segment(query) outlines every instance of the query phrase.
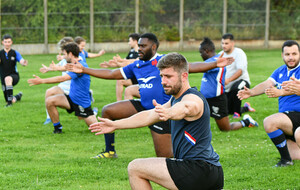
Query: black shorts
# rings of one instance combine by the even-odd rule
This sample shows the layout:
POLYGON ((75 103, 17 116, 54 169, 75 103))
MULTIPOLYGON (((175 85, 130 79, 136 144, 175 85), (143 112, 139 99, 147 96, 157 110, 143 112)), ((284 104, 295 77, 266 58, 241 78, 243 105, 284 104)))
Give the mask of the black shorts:
POLYGON ((287 139, 294 140, 292 141, 296 141, 294 137, 295 132, 298 127, 300 127, 300 112, 291 112, 285 111, 287 112, 282 112, 287 115, 291 121, 293 126, 293 134, 292 136, 286 135, 285 135, 287 139))
POLYGON ((215 190, 223 188, 224 184, 224 177, 223 170, 221 166, 216 166, 205 161, 201 160, 178 160, 170 158, 166 158, 166 162, 169 173, 174 182, 178 189, 183 190, 213 189, 215 190))
MULTIPOLYGON (((18 83, 20 78, 19 75, 20 74, 14 74, 16 73, 8 75, 6 76, 11 76, 13 80, 12 86, 13 85, 14 86, 18 83)), ((3 79, 1 76, 2 89, 4 85, 5 88, 5 76, 3 79)))
POLYGON ((136 78, 137 77, 134 77, 130 79, 133 85, 136 84, 138 84, 138 82, 136 78))
MULTIPOLYGON (((163 122, 159 122, 154 124, 148 127, 151 129, 151 130, 159 134, 169 134, 171 133, 171 129, 169 123, 169 121, 161 121, 163 122)), ((142 105, 140 101, 140 99, 133 99, 129 101, 133 104, 133 105, 137 111, 138 112, 144 111, 145 109, 142 105)))
POLYGON ((222 94, 222 95, 212 98, 207 98, 207 101, 209 105, 210 109, 210 116, 216 119, 222 119, 224 117, 228 116, 227 103, 227 98, 226 94, 222 94))
POLYGON ((69 96, 69 95, 64 94, 67 98, 71 108, 66 112, 71 113, 75 111, 75 116, 86 118, 90 116, 90 115, 94 115, 93 111, 91 107, 91 106, 87 108, 83 108, 83 107, 72 102, 72 101, 69 96))

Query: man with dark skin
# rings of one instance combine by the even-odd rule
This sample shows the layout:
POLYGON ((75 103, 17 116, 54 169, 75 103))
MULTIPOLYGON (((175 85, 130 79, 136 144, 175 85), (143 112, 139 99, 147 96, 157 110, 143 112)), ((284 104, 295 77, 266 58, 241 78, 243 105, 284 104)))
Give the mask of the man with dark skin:
POLYGON ((215 47, 212 41, 208 38, 204 38, 199 47, 199 52, 202 58, 206 62, 195 62, 189 64, 189 72, 192 73, 205 72, 202 79, 200 92, 202 93, 207 100, 210 108, 210 116, 214 118, 220 130, 223 131, 237 130, 246 127, 258 126, 257 122, 252 119, 248 114, 244 116, 243 120, 236 122, 229 122, 227 107, 227 98, 225 92, 225 83, 226 65, 217 64, 214 62, 219 56, 222 57, 224 53, 220 56, 215 53, 215 47))
MULTIPOLYGON (((85 73, 98 78, 107 79, 113 79, 117 80, 122 79, 129 79, 134 77, 138 80, 141 98, 140 100, 128 100, 120 101, 104 106, 102 110, 102 117, 112 120, 116 120, 129 117, 143 110, 148 110, 153 108, 152 100, 155 99, 161 104, 166 103, 170 98, 170 96, 165 94, 164 90, 161 84, 161 79, 156 65, 162 55, 157 54, 157 50, 159 43, 156 36, 151 33, 146 33, 140 36, 138 43, 138 47, 139 59, 133 63, 121 68, 113 69, 115 70, 105 69, 94 69, 82 67, 80 64, 68 64, 67 70, 80 73, 85 73)), ((149 126, 153 140, 156 154, 159 157, 173 157, 171 146, 170 128, 167 120, 166 122, 162 122, 149 126)), ((105 135, 106 150, 93 158, 117 158, 114 145, 114 133, 110 133, 105 135)))

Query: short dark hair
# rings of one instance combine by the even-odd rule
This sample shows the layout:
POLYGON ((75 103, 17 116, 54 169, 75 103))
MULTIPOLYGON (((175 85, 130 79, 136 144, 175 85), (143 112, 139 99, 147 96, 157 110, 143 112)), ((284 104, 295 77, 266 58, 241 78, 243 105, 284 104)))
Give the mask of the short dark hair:
POLYGON ((206 37, 205 36, 203 40, 200 44, 200 48, 204 50, 206 50, 210 52, 215 52, 215 46, 213 42, 212 42, 210 38, 206 37))
POLYGON ((74 40, 75 42, 75 43, 79 45, 81 42, 85 42, 86 41, 83 37, 79 36, 77 36, 77 38, 76 36, 74 40))
POLYGON ((68 53, 70 53, 70 52, 76 57, 78 57, 80 52, 80 50, 77 44, 73 42, 69 43, 62 47, 62 50, 64 50, 68 53))
POLYGON ((158 50, 159 45, 159 42, 156 36, 152 33, 145 33, 141 35, 140 38, 146 38, 156 44, 158 50))
POLYGON ((131 33, 131 35, 130 33, 128 37, 130 38, 130 36, 133 40, 138 41, 140 37, 141 36, 137 33, 131 33))
POLYGON ((160 70, 173 67, 172 68, 177 72, 180 73, 187 72, 189 71, 187 59, 182 55, 178 53, 174 52, 173 53, 169 53, 161 58, 158 63, 157 66, 158 69, 160 70))
POLYGON ((234 38, 233 34, 229 33, 227 33, 223 35, 222 38, 223 39, 227 39, 234 40, 234 38))
POLYGON ((292 46, 295 45, 298 47, 298 51, 300 52, 300 48, 298 43, 296 41, 292 40, 288 40, 284 42, 282 46, 282 53, 284 51, 284 47, 287 47, 285 46, 290 47, 292 46))
POLYGON ((2 38, 2 40, 9 39, 13 40, 12 39, 12 36, 8 34, 5 34, 2 38))

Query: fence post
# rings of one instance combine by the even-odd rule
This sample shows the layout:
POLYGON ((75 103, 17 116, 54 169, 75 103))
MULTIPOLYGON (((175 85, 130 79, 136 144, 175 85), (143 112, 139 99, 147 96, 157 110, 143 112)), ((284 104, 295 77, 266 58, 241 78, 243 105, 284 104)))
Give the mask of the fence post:
POLYGON ((47 4, 47 0, 44 0, 44 53, 48 54, 49 53, 48 42, 48 19, 47 4))
POLYGON ((223 34, 227 33, 227 0, 223 0, 223 32, 222 30, 223 34))
POLYGON ((135 33, 139 33, 139 0, 136 0, 135 3, 135 33))
POLYGON ((265 24, 265 39, 264 44, 265 48, 268 48, 269 46, 269 29, 270 13, 270 0, 266 0, 266 9, 265 24))
POLYGON ((184 13, 184 0, 180 0, 180 7, 179 22, 179 33, 180 37, 179 48, 181 50, 183 50, 183 29, 184 13))
POLYGON ((90 0, 90 51, 92 51, 93 53, 94 49, 94 1, 92 0, 90 0))

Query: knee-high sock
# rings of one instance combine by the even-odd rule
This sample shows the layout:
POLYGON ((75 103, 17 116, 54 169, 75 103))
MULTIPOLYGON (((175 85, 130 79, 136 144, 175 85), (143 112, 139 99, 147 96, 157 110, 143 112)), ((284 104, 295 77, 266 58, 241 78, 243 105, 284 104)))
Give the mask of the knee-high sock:
POLYGON ((279 129, 270 133, 268 133, 269 138, 270 138, 278 150, 281 156, 281 159, 288 160, 290 161, 291 159, 287 146, 287 142, 284 133, 282 132, 283 131, 279 129))
POLYGON ((115 133, 108 133, 110 134, 105 134, 104 136, 105 138, 106 150, 105 150, 106 152, 111 151, 115 151, 115 145, 114 147, 115 139, 115 133))
POLYGON ((11 104, 13 99, 13 86, 6 86, 7 98, 7 100, 8 104, 11 104))

